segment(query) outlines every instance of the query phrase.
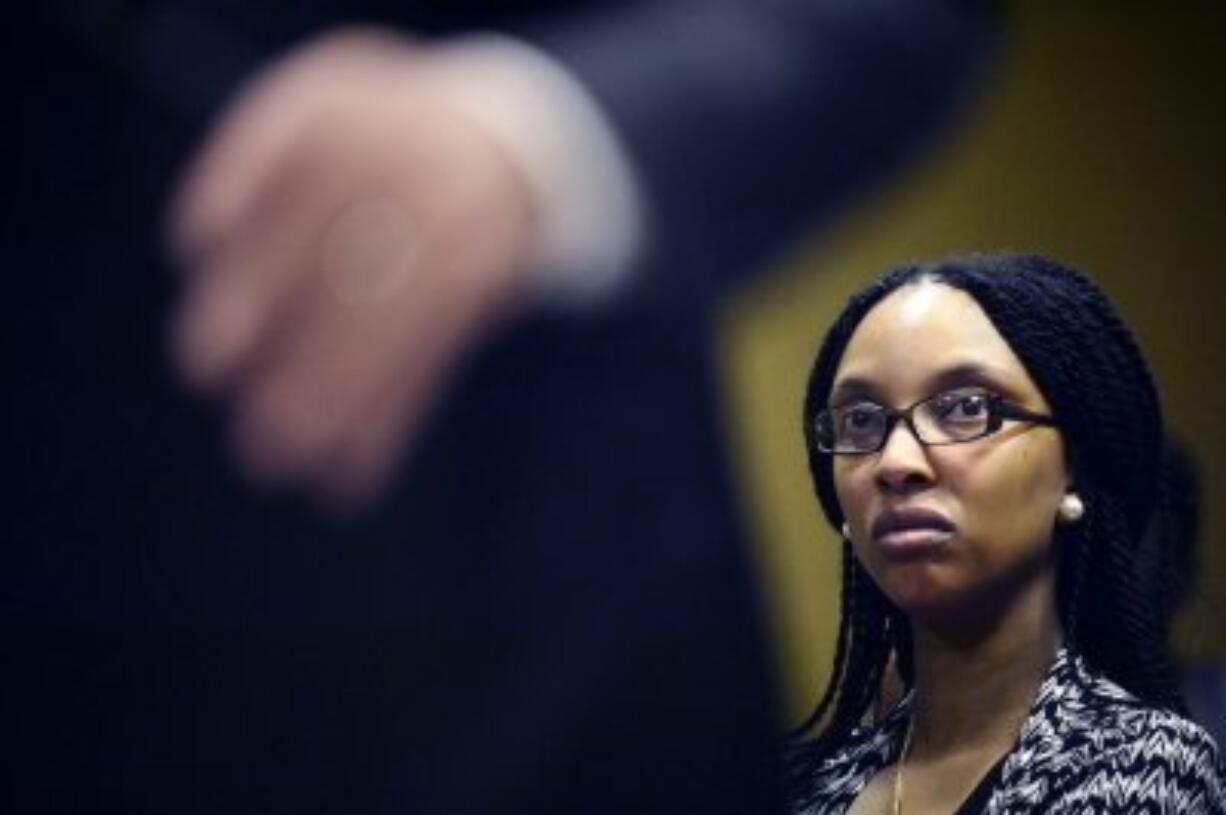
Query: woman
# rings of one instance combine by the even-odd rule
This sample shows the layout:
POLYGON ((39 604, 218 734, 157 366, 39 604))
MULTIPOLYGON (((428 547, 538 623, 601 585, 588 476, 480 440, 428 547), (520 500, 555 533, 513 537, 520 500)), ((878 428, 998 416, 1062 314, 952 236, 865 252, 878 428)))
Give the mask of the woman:
POLYGON ((1226 782, 1218 749, 1200 727, 1185 718, 1168 654, 1162 613, 1166 571, 1160 528, 1163 433, 1156 390, 1134 340, 1100 292, 1082 276, 1040 256, 1000 254, 897 269, 854 296, 825 339, 810 378, 805 408, 806 438, 817 494, 830 523, 843 534, 842 616, 831 684, 814 713, 792 740, 789 765, 793 811, 809 813, 1226 811, 1226 782), (893 708, 866 724, 893 664, 907 691, 893 708), (821 724, 815 740, 803 735, 821 724))

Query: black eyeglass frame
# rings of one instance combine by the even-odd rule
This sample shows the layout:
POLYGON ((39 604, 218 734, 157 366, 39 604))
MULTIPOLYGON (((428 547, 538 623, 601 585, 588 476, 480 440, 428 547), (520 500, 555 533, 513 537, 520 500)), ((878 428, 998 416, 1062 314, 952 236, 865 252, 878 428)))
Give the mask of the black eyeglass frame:
POLYGON ((820 422, 843 408, 825 408, 814 417, 815 427, 814 439, 819 453, 831 455, 870 455, 881 451, 891 437, 897 423, 900 419, 905 422, 913 437, 924 447, 947 446, 971 442, 999 432, 1005 420, 1023 421, 1038 425, 1055 427, 1059 426, 1054 417, 1032 411, 1007 400, 999 394, 986 393, 987 401, 988 420, 983 430, 971 436, 934 442, 925 440, 916 427, 913 417, 914 410, 941 396, 957 391, 943 391, 924 398, 905 408, 896 409, 874 403, 870 403, 882 411, 886 418, 886 424, 878 445, 872 449, 856 450, 839 450, 823 444, 820 422))

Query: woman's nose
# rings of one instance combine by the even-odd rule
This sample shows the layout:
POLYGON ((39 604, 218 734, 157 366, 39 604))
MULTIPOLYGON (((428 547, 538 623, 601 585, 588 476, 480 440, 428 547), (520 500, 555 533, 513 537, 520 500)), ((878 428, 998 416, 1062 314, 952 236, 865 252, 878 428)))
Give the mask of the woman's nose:
POLYGON ((907 493, 923 489, 932 484, 935 477, 928 455, 928 450, 919 440, 906 420, 898 420, 890 430, 878 455, 875 478, 880 489, 892 493, 907 493))

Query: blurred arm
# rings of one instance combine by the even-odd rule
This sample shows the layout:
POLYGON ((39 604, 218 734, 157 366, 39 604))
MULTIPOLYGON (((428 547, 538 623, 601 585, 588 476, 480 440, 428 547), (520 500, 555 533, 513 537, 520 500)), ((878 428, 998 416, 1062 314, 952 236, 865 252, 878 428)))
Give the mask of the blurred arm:
POLYGON ((225 396, 234 413, 235 446, 249 473, 262 481, 300 483, 342 500, 377 493, 465 351, 546 289, 576 302, 606 294, 640 252, 639 184, 650 211, 653 241, 634 290, 694 307, 761 260, 762 253, 848 200, 906 155, 960 99, 992 39, 989 19, 970 3, 786 0, 671 0, 564 19, 523 35, 566 69, 512 42, 461 42, 440 49, 384 30, 344 30, 309 42, 256 74, 219 117, 184 180, 170 218, 171 243, 184 275, 184 295, 175 323, 177 357, 185 378, 200 389, 225 396))

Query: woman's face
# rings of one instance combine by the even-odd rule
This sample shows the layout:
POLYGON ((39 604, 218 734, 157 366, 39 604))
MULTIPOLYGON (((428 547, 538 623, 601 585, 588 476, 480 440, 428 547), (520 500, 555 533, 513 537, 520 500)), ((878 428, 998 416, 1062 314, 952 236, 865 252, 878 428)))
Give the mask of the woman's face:
MULTIPOLYGON (((836 490, 858 559, 893 603, 917 617, 959 622, 980 619, 996 608, 1038 588, 1054 592, 1054 561, 1049 552, 1057 507, 1069 484, 1060 434, 1053 428, 1006 420, 1000 432, 967 442, 942 446, 922 446, 904 421, 896 421, 879 453, 834 456, 833 469, 836 490)), ((859 324, 844 353, 833 383, 830 405, 838 407, 865 401, 900 410, 949 389, 980 388, 1032 411, 1049 415, 1049 407, 1019 360, 974 299, 961 290, 927 280, 899 288, 876 305, 859 324)))

